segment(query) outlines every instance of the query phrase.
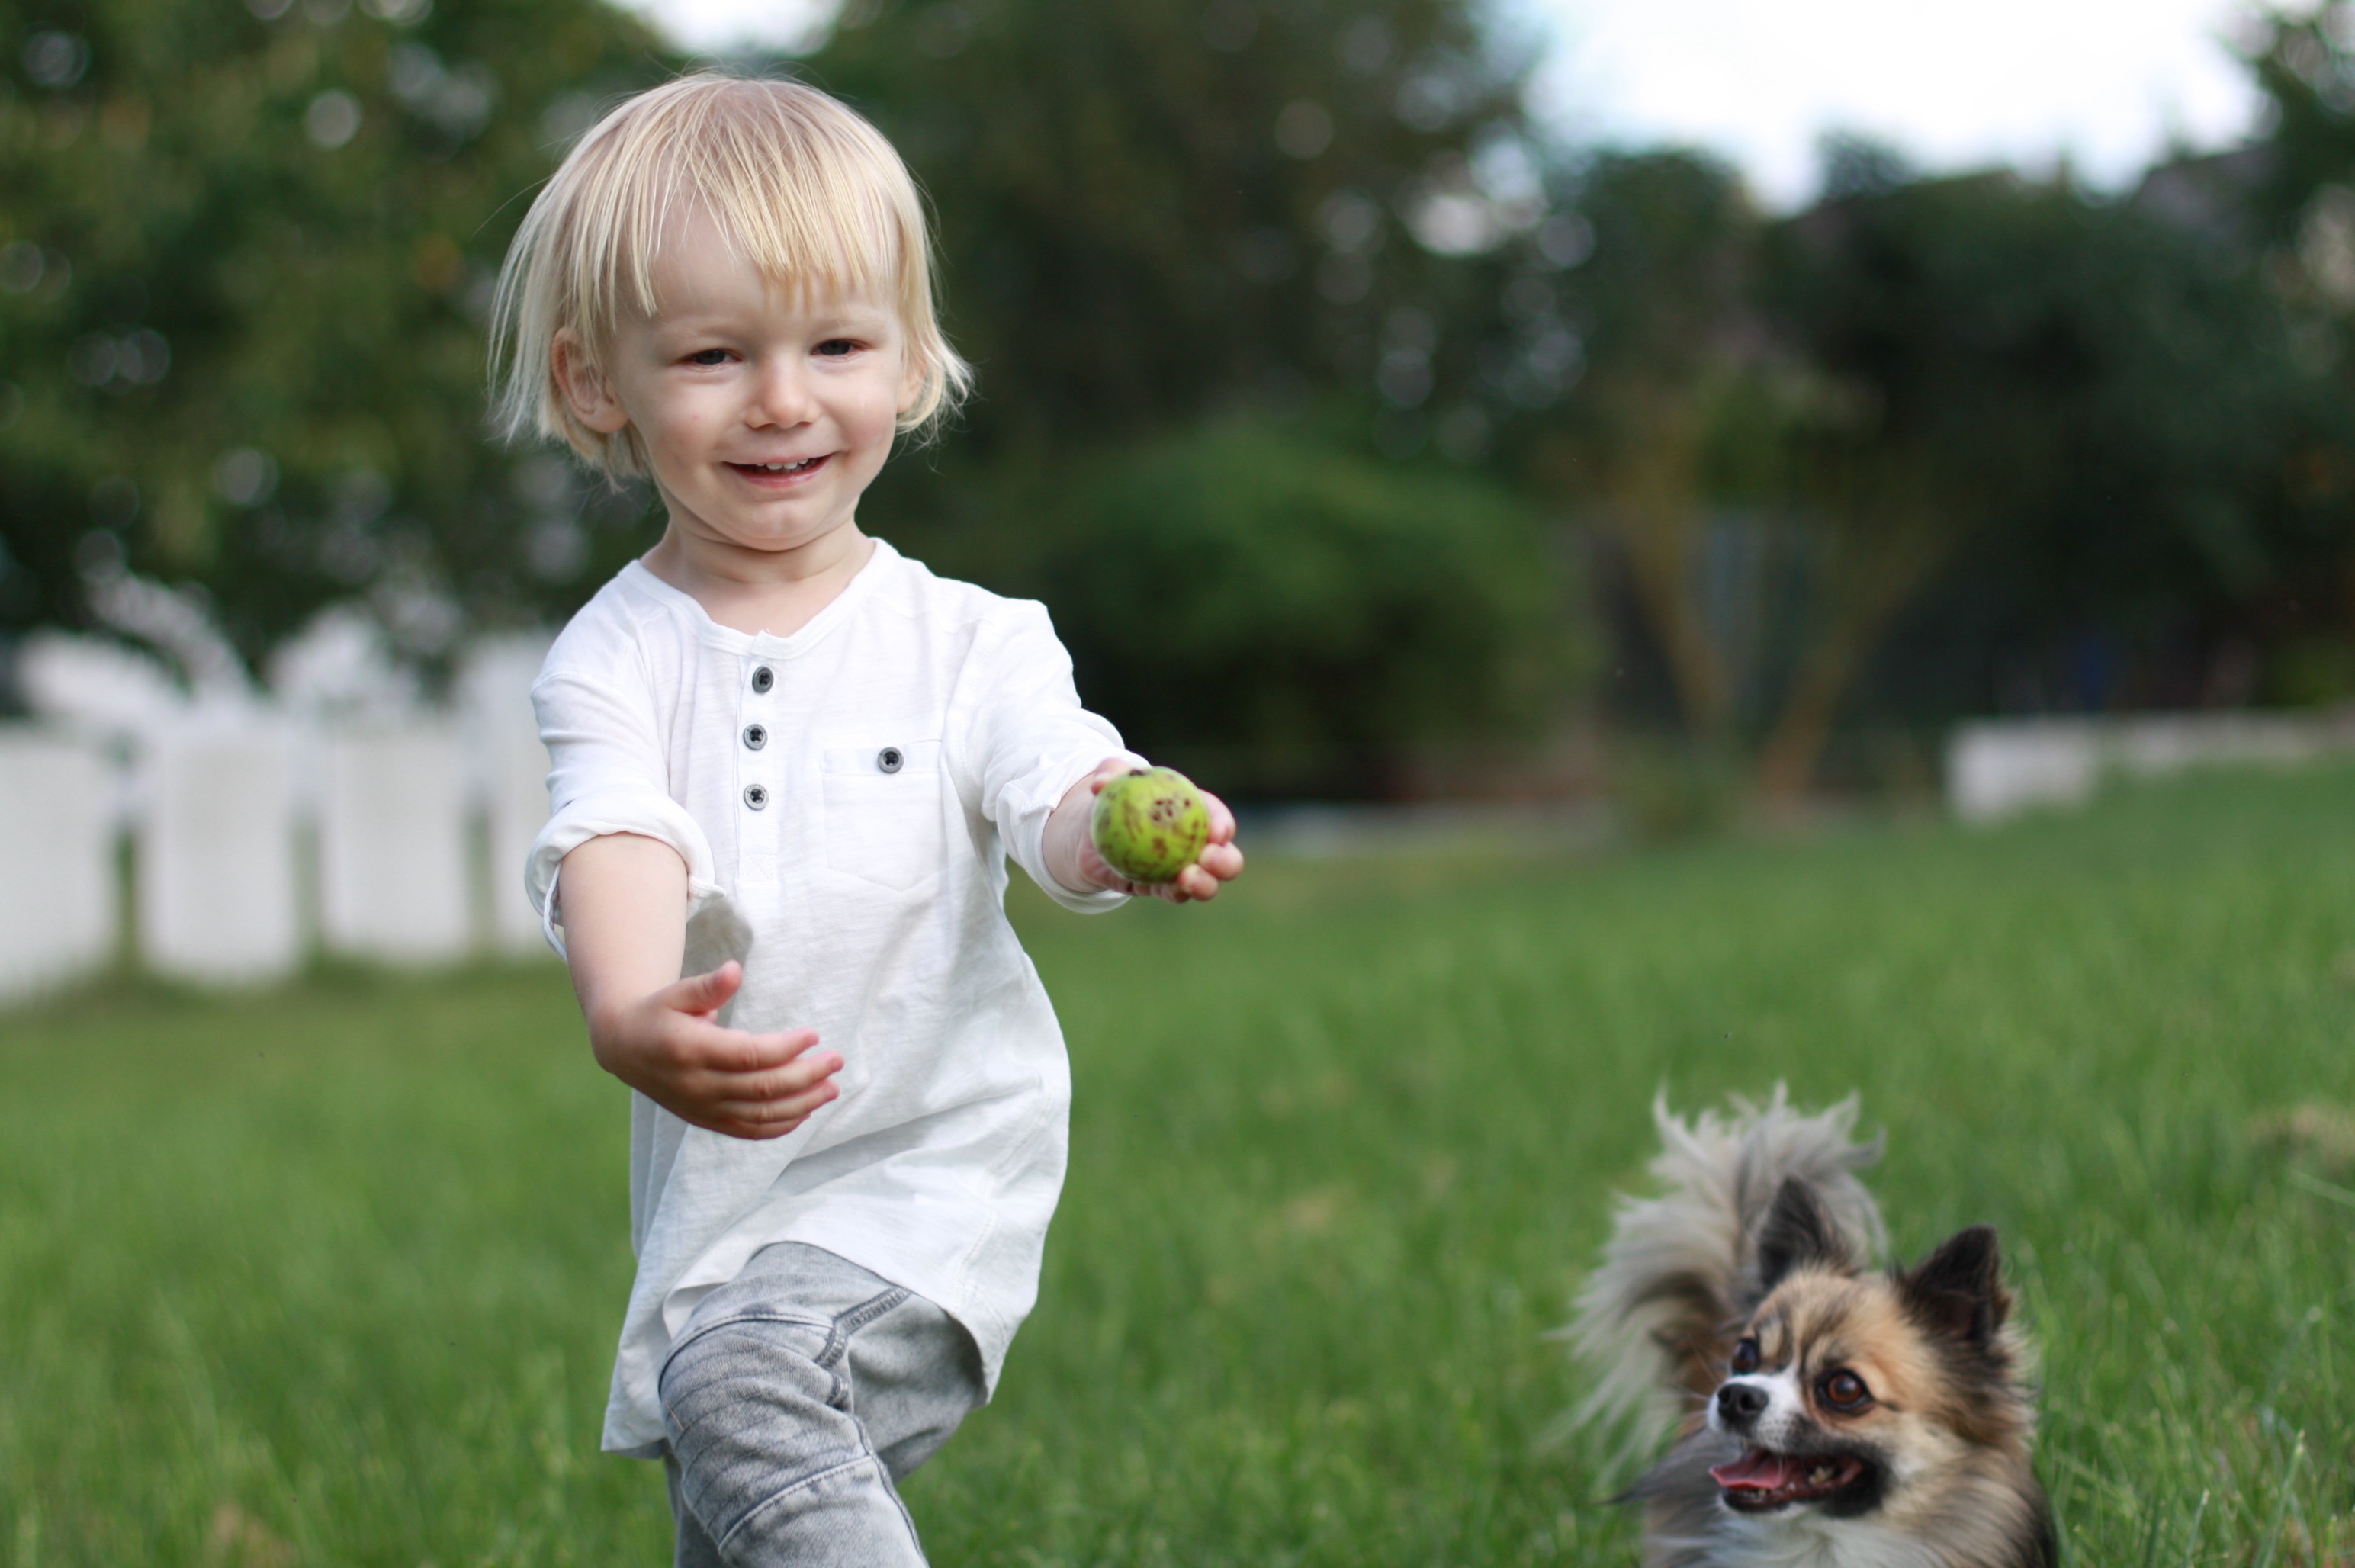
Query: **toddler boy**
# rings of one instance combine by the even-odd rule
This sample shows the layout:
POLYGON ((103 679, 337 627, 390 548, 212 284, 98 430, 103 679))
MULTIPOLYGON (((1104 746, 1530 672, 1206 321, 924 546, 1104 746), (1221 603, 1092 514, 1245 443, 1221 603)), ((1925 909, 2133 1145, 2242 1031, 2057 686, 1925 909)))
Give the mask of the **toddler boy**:
POLYGON ((681 1564, 922 1563, 895 1486, 988 1396, 1015 1331, 1035 1300, 1042 1244, 1066 1164, 1069 1073, 1056 1018, 1002 911, 1009 853, 1056 901, 1086 912, 1142 894, 1205 900, 1242 869, 1230 813, 1213 800, 1211 844, 1167 887, 1131 885, 1103 865, 1086 832, 1092 790, 1138 760, 1077 699, 1069 662, 1041 607, 940 579, 859 529, 855 507, 897 438, 938 418, 970 379, 937 325, 923 208, 898 155, 865 120, 805 85, 700 74, 630 99, 584 136, 533 205, 506 261, 495 316, 498 409, 509 434, 554 436, 607 475, 649 476, 668 514, 661 541, 602 588, 559 636, 532 692, 551 762, 552 816, 531 850, 527 881, 574 980, 597 1062, 633 1088, 631 1220, 638 1266, 614 1368, 603 1445, 666 1462, 681 1564))

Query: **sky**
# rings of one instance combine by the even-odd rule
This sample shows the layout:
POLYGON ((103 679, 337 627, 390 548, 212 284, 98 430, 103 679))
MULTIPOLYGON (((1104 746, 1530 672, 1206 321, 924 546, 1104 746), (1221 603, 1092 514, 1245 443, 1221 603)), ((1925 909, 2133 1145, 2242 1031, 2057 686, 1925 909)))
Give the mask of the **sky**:
MULTIPOLYGON (((1860 133, 1890 144, 1927 171, 2005 163, 2047 170, 2063 157, 2095 185, 2117 187, 2174 144, 2206 149, 2229 144, 2251 126, 2257 101, 2226 41, 2252 10, 2247 0, 1500 0, 1508 15, 1542 42, 1536 98, 1540 112, 1572 135, 1639 144, 1672 142, 1711 149, 1733 160, 1770 207, 1802 205, 1816 187, 1817 138, 1828 131, 1860 133)), ((827 0, 630 0, 688 48, 719 49, 747 38, 788 46, 810 37, 832 8, 827 0)))
POLYGON ((1803 202, 1816 187, 1817 138, 1828 130, 1861 133, 1890 143, 1923 168, 1944 170, 2003 163, 2049 169, 2062 156, 2095 185, 2118 186, 2176 142, 2205 149, 2229 144, 2252 127, 2257 98, 2226 41, 2251 9, 2239 0, 1519 0, 1551 44, 1539 80, 1539 106, 1574 133, 1700 144, 1731 155, 1772 206, 1803 202))

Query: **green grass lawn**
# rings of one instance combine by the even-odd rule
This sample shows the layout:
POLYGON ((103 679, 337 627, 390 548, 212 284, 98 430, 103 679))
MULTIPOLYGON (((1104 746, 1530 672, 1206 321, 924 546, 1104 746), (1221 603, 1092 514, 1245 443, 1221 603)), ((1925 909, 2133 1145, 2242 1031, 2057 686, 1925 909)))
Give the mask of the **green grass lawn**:
MULTIPOLYGON (((908 1489, 938 1563, 1632 1563, 1635 1532, 1607 1506, 1596 1446, 1540 1441, 1578 1383, 1549 1342, 1620 1186, 1648 1157, 1653 1092, 1685 1108, 1786 1082, 1808 1104, 1858 1091, 1890 1149, 1875 1180, 1900 1251, 1916 1254, 1963 1223, 1993 1221, 2047 1359, 2041 1465, 2078 1563, 2339 1564, 2355 1555, 2355 771, 2198 778, 1986 833, 1919 824, 1518 864, 1460 858, 1263 864, 1217 906, 1082 921, 1025 891, 1017 913, 1069 1030, 1077 1086, 1072 1168, 1037 1312, 1016 1346, 1000 1395, 908 1489)), ((590 1064, 560 970, 542 965, 422 978, 329 974, 270 997, 201 999, 131 984, 0 1017, 0 1565, 619 1563, 668 1561, 659 1471, 595 1451, 611 1345, 627 1288, 625 1097, 590 1064)))

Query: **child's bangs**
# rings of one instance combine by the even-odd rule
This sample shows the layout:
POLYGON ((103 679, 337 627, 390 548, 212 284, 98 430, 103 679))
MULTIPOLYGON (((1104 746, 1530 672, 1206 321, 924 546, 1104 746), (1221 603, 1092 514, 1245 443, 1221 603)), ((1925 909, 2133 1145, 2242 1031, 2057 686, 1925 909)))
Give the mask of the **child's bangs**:
POLYGON ((658 310, 651 261, 683 212, 699 206, 733 250, 773 284, 803 296, 862 293, 918 319, 928 314, 928 287, 909 267, 910 251, 922 243, 922 214, 903 168, 879 135, 839 110, 822 118, 758 83, 745 82, 666 104, 676 112, 649 114, 627 139, 659 155, 640 165, 635 147, 616 148, 614 173, 637 187, 619 201, 623 221, 606 231, 612 253, 582 256, 584 305, 598 278, 616 280, 621 295, 588 311, 601 336, 614 325, 613 312, 624 303, 648 316, 658 310), (628 181, 634 163, 644 176, 628 181))

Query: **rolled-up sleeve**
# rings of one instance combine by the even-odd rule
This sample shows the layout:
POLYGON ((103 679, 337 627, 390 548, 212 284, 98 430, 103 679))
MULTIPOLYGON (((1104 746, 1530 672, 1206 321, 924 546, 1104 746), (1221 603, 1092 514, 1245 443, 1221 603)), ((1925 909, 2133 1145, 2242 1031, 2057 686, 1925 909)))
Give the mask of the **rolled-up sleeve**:
POLYGON ((1058 883, 1044 865, 1043 837, 1048 818, 1068 792, 1110 756, 1146 765, 1124 747, 1116 728, 1081 705, 1068 654, 1056 637, 1045 607, 1033 602, 1007 602, 980 632, 960 690, 951 734, 959 741, 962 764, 975 783, 980 809, 996 826, 1007 851, 1054 901, 1076 912, 1095 912, 1119 907, 1126 897, 1114 891, 1077 892, 1058 883))
POLYGON ((531 690, 540 732, 549 756, 550 816, 529 848, 526 869, 527 894, 541 915, 544 933, 559 955, 566 952, 555 890, 564 856, 591 837, 633 833, 661 841, 675 849, 687 867, 689 913, 719 891, 709 839, 688 811, 671 796, 650 693, 643 680, 613 679, 591 672, 553 669, 543 674, 531 690))

